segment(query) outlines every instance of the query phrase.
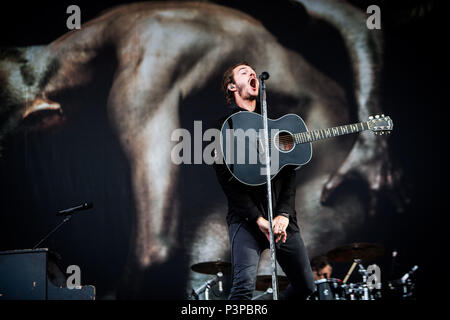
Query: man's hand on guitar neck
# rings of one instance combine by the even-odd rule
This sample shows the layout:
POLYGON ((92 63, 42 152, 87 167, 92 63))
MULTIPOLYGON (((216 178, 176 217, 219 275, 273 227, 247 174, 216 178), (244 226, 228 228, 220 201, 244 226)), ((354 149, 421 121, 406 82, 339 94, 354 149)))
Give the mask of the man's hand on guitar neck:
MULTIPOLYGON (((277 215, 273 220, 273 230, 275 241, 275 243, 278 243, 281 239, 284 244, 286 242, 287 236, 286 229, 289 223, 289 219, 281 215, 277 215)), ((257 219, 257 221, 256 222, 259 228, 265 235, 269 242, 270 242, 269 223, 269 221, 261 216, 257 219)))

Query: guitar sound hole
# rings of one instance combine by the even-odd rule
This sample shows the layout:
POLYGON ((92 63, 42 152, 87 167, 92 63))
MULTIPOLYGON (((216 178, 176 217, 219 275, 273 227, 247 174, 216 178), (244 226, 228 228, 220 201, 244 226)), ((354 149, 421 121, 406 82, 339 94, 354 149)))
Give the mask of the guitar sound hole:
POLYGON ((275 137, 275 144, 278 149, 283 152, 288 152, 292 150, 294 146, 294 140, 293 136, 289 132, 283 131, 278 133, 275 137))

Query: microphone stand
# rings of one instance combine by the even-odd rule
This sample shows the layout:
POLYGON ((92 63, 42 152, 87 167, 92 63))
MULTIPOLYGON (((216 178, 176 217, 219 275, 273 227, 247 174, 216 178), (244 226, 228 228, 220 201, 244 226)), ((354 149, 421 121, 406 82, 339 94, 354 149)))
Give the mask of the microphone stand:
POLYGON ((72 218, 72 215, 67 215, 63 220, 42 239, 31 249, 35 249, 49 237, 61 227, 61 226, 72 218))
POLYGON ((262 115, 263 119, 264 135, 264 149, 266 150, 265 155, 266 173, 267 196, 268 202, 268 215, 269 227, 270 249, 270 253, 272 274, 272 278, 273 300, 278 300, 278 295, 277 272, 275 250, 275 244, 273 230, 273 217, 272 206, 271 173, 271 166, 269 150, 268 120, 267 115, 266 90, 265 84, 264 80, 268 79, 269 75, 267 72, 263 72, 259 77, 260 83, 260 98, 262 115))
POLYGON ((87 202, 82 205, 77 207, 69 208, 70 209, 61 210, 57 213, 57 217, 59 215, 63 215, 66 217, 53 229, 42 239, 31 249, 35 249, 49 237, 54 233, 65 223, 70 220, 73 215, 78 211, 80 210, 84 210, 92 208, 93 205, 92 202, 87 202))
MULTIPOLYGON (((192 289, 192 292, 190 297, 194 298, 195 300, 199 300, 199 295, 203 293, 205 293, 205 300, 209 300, 209 292, 212 287, 216 284, 219 283, 219 287, 220 287, 223 276, 223 272, 218 272, 215 277, 214 277, 207 281, 197 289, 192 289)), ((219 289, 219 291, 221 292, 224 290, 220 288, 219 289)))

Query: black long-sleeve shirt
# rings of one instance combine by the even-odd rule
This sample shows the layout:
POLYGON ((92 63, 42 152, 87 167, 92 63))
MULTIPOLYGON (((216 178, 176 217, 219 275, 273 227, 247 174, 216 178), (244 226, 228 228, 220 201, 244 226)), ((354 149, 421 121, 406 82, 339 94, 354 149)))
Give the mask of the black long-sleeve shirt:
MULTIPOLYGON (((255 222, 258 217, 262 216, 267 219, 267 187, 265 184, 260 186, 249 186, 242 183, 232 176, 226 165, 215 163, 214 166, 218 180, 228 200, 227 224, 243 222, 255 222)), ((296 178, 296 172, 294 166, 285 166, 272 180, 272 199, 273 213, 274 217, 280 214, 289 214, 289 223, 287 231, 298 231, 297 220, 295 206, 296 178)), ((245 110, 234 105, 226 116, 220 119, 216 125, 219 130, 227 117, 236 112, 245 110)))

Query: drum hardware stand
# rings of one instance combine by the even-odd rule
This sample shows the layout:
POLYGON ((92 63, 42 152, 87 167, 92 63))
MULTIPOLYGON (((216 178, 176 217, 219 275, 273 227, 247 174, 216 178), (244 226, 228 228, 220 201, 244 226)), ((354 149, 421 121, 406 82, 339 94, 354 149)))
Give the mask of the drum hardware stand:
POLYGON ((358 270, 361 275, 363 279, 363 286, 362 284, 363 290, 363 300, 370 300, 369 295, 369 290, 367 284, 368 275, 366 270, 361 263, 361 259, 354 259, 354 261, 351 266, 343 281, 344 285, 345 284, 354 270, 357 265, 359 269, 360 270, 358 270))
POLYGON ((403 276, 402 277, 400 280, 402 284, 403 293, 402 298, 405 299, 411 296, 413 294, 410 292, 408 292, 411 287, 413 287, 412 281, 411 281, 410 277, 418 268, 418 266, 416 264, 410 271, 403 276))
POLYGON ((354 285, 352 282, 350 285, 349 283, 349 288, 350 300, 356 300, 355 291, 354 285))
POLYGON ((359 273, 361 274, 363 279, 363 283, 362 288, 363 286, 363 291, 364 295, 363 296, 363 300, 370 300, 369 293, 369 291, 367 283, 368 276, 367 271, 360 262, 362 262, 358 259, 354 260, 357 261, 359 269, 359 273))
POLYGON ((265 80, 269 79, 269 74, 267 72, 263 72, 259 77, 260 83, 260 95, 261 111, 263 119, 264 135, 264 150, 266 150, 265 155, 266 173, 266 178, 268 206, 269 236, 270 240, 270 252, 271 262, 272 278, 273 300, 278 300, 278 289, 276 263, 275 248, 275 244, 273 230, 272 193, 271 186, 271 163, 269 151, 269 143, 268 120, 267 112, 266 91, 265 80))
POLYGON ((203 293, 205 294, 205 300, 209 300, 209 293, 212 287, 213 286, 218 283, 219 287, 219 291, 221 292, 223 291, 222 284, 223 274, 222 272, 218 272, 213 278, 207 281, 197 289, 193 289, 191 295, 195 300, 199 300, 199 295, 203 293))
POLYGON ((406 299, 412 295, 409 291, 409 290, 412 286, 412 283, 410 279, 408 279, 404 282, 402 282, 402 290, 403 288, 402 295, 402 299, 406 299))

